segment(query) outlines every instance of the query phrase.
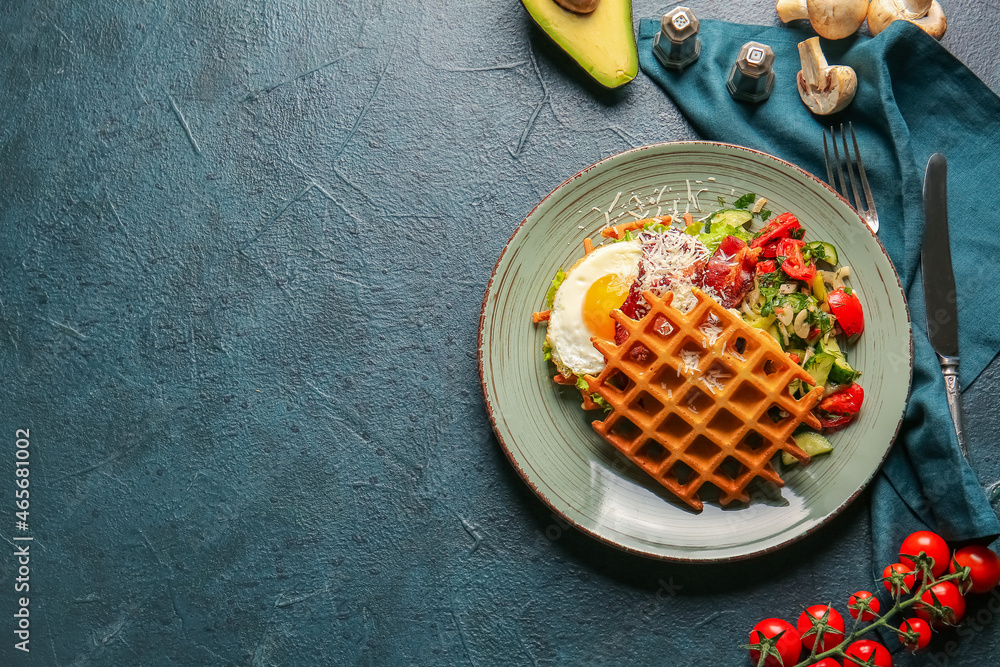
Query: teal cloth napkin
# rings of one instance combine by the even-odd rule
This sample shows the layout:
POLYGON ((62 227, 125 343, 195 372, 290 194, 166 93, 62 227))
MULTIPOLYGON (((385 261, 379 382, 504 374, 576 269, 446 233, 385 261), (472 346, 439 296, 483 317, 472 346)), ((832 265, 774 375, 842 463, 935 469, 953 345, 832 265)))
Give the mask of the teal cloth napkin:
POLYGON ((994 297, 1000 252, 1000 99, 941 45, 911 24, 897 21, 875 39, 860 35, 821 45, 830 63, 851 65, 860 79, 855 101, 842 112, 824 118, 813 116, 799 99, 794 78, 800 67, 797 43, 813 35, 796 29, 741 25, 711 20, 701 21, 702 52, 699 60, 680 73, 664 69, 651 52, 660 21, 642 20, 638 45, 641 69, 663 89, 702 138, 747 146, 783 158, 825 179, 821 129, 834 124, 853 122, 880 217, 879 237, 899 273, 911 311, 915 355, 913 385, 900 435, 874 484, 871 508, 875 573, 898 559, 898 547, 908 533, 926 526, 952 541, 990 540, 1000 533, 1000 524, 970 466, 960 454, 945 397, 945 388, 937 358, 926 336, 920 256, 923 229, 922 180, 927 159, 937 151, 948 157, 950 235, 958 295, 962 386, 967 388, 1000 350, 1000 329, 994 297), (757 104, 732 101, 724 85, 741 45, 751 40, 769 45, 775 51, 775 84, 770 100, 757 104))

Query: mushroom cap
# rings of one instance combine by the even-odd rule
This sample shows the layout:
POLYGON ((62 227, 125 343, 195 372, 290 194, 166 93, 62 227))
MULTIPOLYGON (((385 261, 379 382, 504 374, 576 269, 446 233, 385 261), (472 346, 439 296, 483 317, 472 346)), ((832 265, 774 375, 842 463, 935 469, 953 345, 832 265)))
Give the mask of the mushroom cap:
POLYGON ((825 72, 825 80, 820 86, 811 86, 805 80, 801 70, 797 75, 797 86, 801 99, 812 112, 818 115, 827 115, 835 113, 843 109, 850 104, 855 95, 857 86, 857 76, 853 69, 847 66, 837 65, 828 68, 825 72))
POLYGON ((869 5, 868 0, 807 0, 807 7, 809 19, 814 30, 822 37, 833 40, 845 38, 853 34, 860 28, 869 12, 869 5))
POLYGON ((906 20, 919 27, 936 39, 941 39, 947 30, 947 19, 938 0, 933 0, 924 16, 915 15, 906 8, 901 0, 872 0, 867 16, 870 30, 873 35, 879 34, 891 23, 896 20, 906 20))

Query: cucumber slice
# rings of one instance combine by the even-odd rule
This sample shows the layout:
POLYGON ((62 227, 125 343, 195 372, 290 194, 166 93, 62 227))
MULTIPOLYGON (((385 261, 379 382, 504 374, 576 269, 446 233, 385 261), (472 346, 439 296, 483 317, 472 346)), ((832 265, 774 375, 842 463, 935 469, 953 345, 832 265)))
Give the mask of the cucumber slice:
POLYGON ((834 355, 823 352, 814 355, 808 359, 803 367, 816 381, 817 386, 826 386, 828 377, 836 359, 834 355))
POLYGON ((806 249, 810 252, 812 256, 818 260, 824 261, 832 266, 836 265, 838 261, 838 254, 835 246, 831 243, 823 241, 814 241, 806 244, 806 249))
POLYGON ((856 370, 841 356, 834 358, 834 363, 829 372, 828 379, 831 383, 842 385, 850 385, 861 376, 861 372, 856 370))
MULTIPOLYGON (((833 449, 832 445, 827 438, 818 433, 810 431, 805 431, 793 436, 797 446, 805 452, 811 457, 813 457, 831 452, 833 449)), ((782 462, 786 465, 792 465, 796 463, 797 459, 786 452, 782 452, 782 462)))
POLYGON ((722 223, 736 227, 744 226, 752 220, 752 215, 748 210, 732 209, 727 210, 721 210, 715 213, 710 220, 711 225, 722 223))

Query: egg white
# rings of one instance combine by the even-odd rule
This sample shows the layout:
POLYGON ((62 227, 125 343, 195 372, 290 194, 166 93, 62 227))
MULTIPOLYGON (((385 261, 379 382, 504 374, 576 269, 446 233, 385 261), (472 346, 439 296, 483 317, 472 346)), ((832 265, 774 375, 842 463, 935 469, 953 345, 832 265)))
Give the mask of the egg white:
POLYGON ((609 274, 616 274, 629 286, 638 275, 638 266, 643 254, 639 240, 614 243, 598 247, 571 268, 555 295, 547 329, 547 339, 551 348, 552 359, 563 375, 598 374, 605 366, 604 356, 590 343, 592 334, 583 319, 583 307, 586 294, 595 281, 609 274))

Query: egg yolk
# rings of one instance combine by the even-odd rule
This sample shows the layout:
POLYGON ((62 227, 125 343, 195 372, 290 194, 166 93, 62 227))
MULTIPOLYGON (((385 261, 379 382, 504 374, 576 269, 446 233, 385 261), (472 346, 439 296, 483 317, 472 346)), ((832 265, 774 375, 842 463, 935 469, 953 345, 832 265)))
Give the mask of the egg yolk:
POLYGON ((621 307, 629 293, 629 286, 618 274, 608 274, 595 281, 587 291, 583 302, 582 313, 583 320, 587 327, 593 335, 609 341, 614 339, 615 331, 615 322, 610 316, 610 312, 621 307))

